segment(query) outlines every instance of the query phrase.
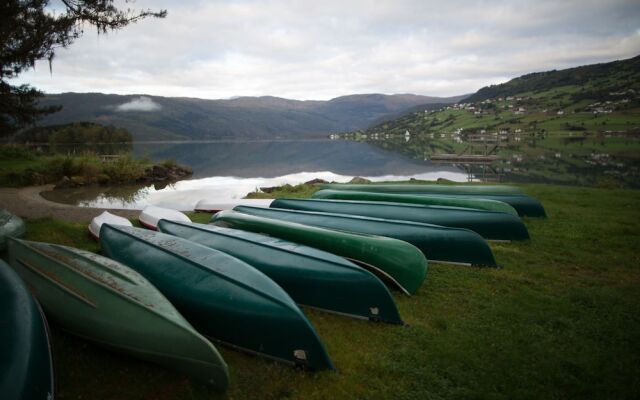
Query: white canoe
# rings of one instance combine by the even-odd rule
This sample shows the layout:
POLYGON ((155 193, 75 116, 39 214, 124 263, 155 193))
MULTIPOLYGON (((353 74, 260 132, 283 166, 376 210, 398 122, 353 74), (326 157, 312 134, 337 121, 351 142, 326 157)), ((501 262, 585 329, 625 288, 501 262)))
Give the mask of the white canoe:
POLYGON ((193 222, 183 213, 176 210, 154 206, 148 206, 139 214, 139 220, 142 225, 148 229, 157 230, 157 225, 159 220, 162 219, 178 222, 193 222))
POLYGON ((237 206, 269 207, 274 199, 241 199, 225 200, 219 201, 203 199, 196 204, 194 211, 205 212, 216 212, 226 210, 230 210, 237 206))
POLYGON ((104 223, 115 225, 132 226, 132 223, 128 219, 110 213, 105 210, 103 213, 93 218, 91 222, 88 227, 89 232, 94 239, 98 240, 101 227, 104 223))

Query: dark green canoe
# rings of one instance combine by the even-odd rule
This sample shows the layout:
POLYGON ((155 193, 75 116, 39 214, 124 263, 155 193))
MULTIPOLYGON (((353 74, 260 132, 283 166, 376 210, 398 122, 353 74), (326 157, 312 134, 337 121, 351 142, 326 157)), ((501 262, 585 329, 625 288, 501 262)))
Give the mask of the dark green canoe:
POLYGON ((12 237, 20 237, 24 235, 25 231, 25 225, 22 219, 4 209, 0 209, 0 252, 6 248, 7 238, 12 237))
MULTIPOLYGON (((508 204, 516 210, 520 216, 537 217, 546 217, 546 213, 542 204, 535 198, 525 195, 448 195, 445 197, 453 197, 466 200, 473 199, 483 199, 500 201, 508 204)), ((431 194, 415 194, 419 196, 432 197, 440 197, 445 195, 431 194)))
POLYGON ((385 219, 410 221, 472 230, 487 239, 500 240, 525 240, 530 238, 527 229, 519 217, 505 213, 470 209, 466 208, 441 206, 429 206, 413 204, 349 200, 313 199, 276 199, 271 203, 270 208, 365 216, 385 219))
POLYGON ((277 283, 299 304, 347 315, 393 323, 403 324, 394 301, 388 290, 380 280, 370 272, 336 255, 303 245, 255 233, 209 225, 161 220, 158 225, 159 231, 189 240, 226 253, 246 262, 271 278, 277 283))
POLYGON ((478 234, 470 230, 459 228, 452 228, 435 225, 405 221, 329 213, 285 210, 242 206, 238 206, 233 209, 242 213, 314 226, 351 232, 384 236, 405 241, 415 246, 422 251, 428 260, 432 261, 494 266, 496 262, 487 242, 478 234))
POLYGON ((383 183, 355 184, 344 184, 334 183, 320 185, 320 189, 349 190, 388 193, 426 193, 449 194, 483 194, 520 195, 524 193, 518 188, 513 186, 501 185, 468 184, 464 185, 435 184, 405 184, 383 183))
POLYGON ((406 242, 379 236, 359 234, 322 228, 245 214, 229 210, 220 212, 213 216, 212 223, 218 226, 226 227, 264 234, 313 247, 344 257, 372 271, 398 287, 408 294, 414 294, 422 284, 426 276, 427 270, 427 262, 423 254, 414 246, 406 242))
POLYGON ((517 211, 507 203, 495 200, 475 198, 463 198, 444 195, 439 197, 435 196, 407 194, 384 193, 344 190, 323 189, 316 192, 312 195, 313 198, 324 199, 352 200, 373 201, 416 204, 427 205, 434 205, 459 207, 509 213, 513 215, 518 215, 517 211))
POLYGON ((243 350, 312 369, 330 369, 334 368, 315 330, 293 300, 275 283, 265 275, 249 265, 227 254, 181 238, 158 232, 137 228, 104 224, 100 232, 100 241, 103 252, 108 256, 129 266, 147 278, 163 293, 199 332, 214 339, 243 350))
POLYGON ((227 366, 215 347, 205 338, 196 332, 160 292, 138 273, 119 263, 93 253, 65 246, 11 239, 9 243, 9 256, 11 265, 35 292, 47 315, 64 329, 74 334, 146 360, 158 363, 181 372, 193 378, 224 390, 228 385, 227 366))
POLYGON ((46 320, 38 305, 19 276, 4 261, 0 260, 0 399, 23 400, 51 400, 55 398, 54 387, 53 369, 46 320))

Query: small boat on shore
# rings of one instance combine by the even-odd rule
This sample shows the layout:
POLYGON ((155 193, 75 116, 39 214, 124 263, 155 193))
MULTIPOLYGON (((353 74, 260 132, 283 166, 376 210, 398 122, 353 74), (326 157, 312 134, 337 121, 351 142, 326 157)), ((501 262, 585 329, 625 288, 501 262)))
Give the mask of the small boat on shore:
POLYGON ((256 216, 233 211, 221 211, 213 216, 211 224, 220 226, 263 234, 323 250, 343 257, 372 271, 386 282, 390 282, 407 294, 414 294, 422 284, 427 274, 427 260, 418 248, 406 242, 381 236, 367 235, 312 226, 275 219, 256 216))
POLYGON ((148 361, 154 362, 179 371, 190 377, 222 389, 228 387, 228 373, 226 364, 214 346, 194 329, 156 288, 138 273, 115 261, 93 253, 69 247, 45 243, 16 240, 9 242, 9 256, 11 265, 36 293, 47 315, 64 329, 76 335, 148 361))
POLYGON ((0 209, 0 251, 2 251, 6 248, 7 244, 7 239, 10 237, 19 237, 23 236, 26 231, 24 221, 19 217, 15 215, 4 209, 0 209))
POLYGON ((127 219, 123 217, 118 216, 108 212, 109 211, 104 211, 103 213, 93 218, 91 222, 88 227, 89 232, 92 237, 97 240, 99 239, 99 234, 102 224, 106 223, 114 225, 133 226, 131 222, 127 219))
POLYGON ((241 213, 275 219, 307 225, 349 232, 384 236, 405 241, 419 248, 429 261, 491 266, 497 266, 493 253, 484 239, 476 233, 467 229, 446 227, 435 225, 406 221, 330 213, 286 210, 281 209, 238 206, 233 210, 241 213))
POLYGON ((383 183, 349 184, 332 183, 330 184, 324 184, 320 185, 320 189, 350 190, 370 192, 393 193, 422 193, 445 194, 482 194, 520 195, 524 194, 519 188, 514 186, 500 185, 471 184, 462 185, 440 184, 435 183, 431 184, 405 184, 383 183))
POLYGON ((270 207, 280 209, 354 215, 394 220, 408 221, 467 229, 471 230, 490 240, 524 240, 529 239, 528 230, 519 217, 506 213, 445 206, 423 205, 355 200, 309 199, 277 199, 271 203, 270 207))
POLYGON ((188 216, 181 212, 176 210, 154 206, 150 205, 143 209, 138 218, 140 223, 145 227, 152 230, 157 230, 157 224, 160 219, 183 222, 191 222, 188 216))
POLYGON ((299 304, 335 313, 378 321, 403 324, 392 296, 382 282, 370 272, 336 255, 320 250, 288 241, 256 233, 204 224, 186 223, 161 220, 158 225, 159 231, 183 238, 229 254, 247 263, 267 275, 277 283, 299 304))
POLYGON ((445 206, 469 208, 489 211, 502 212, 518 216, 517 211, 507 203, 495 200, 476 198, 464 198, 444 195, 440 196, 406 194, 384 193, 344 190, 323 189, 316 192, 312 195, 313 198, 322 199, 351 200, 374 201, 382 202, 445 206))
POLYGON ((103 252, 113 259, 124 263, 144 276, 164 294, 198 331, 206 336, 239 349, 310 369, 335 369, 311 323, 284 290, 264 274, 240 260, 224 253, 178 237, 142 229, 104 224, 101 230, 100 242, 103 252))
POLYGON ((55 399, 53 366, 47 322, 41 309, 18 274, 8 265, 0 259, 0 399, 22 400, 43 399, 55 399))
POLYGON ((239 205, 243 205, 259 207, 268 207, 273 200, 274 199, 237 199, 226 201, 219 201, 203 199, 198 202, 194 208, 194 211, 201 212, 215 213, 216 212, 226 210, 230 210, 239 205))

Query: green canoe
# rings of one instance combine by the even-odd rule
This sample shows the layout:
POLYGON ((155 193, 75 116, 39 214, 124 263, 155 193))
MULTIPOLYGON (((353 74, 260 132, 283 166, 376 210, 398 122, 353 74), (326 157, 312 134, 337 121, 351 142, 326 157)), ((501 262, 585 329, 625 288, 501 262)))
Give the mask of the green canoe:
POLYGON ((224 253, 181 238, 158 232, 137 228, 104 224, 100 232, 100 241, 102 249, 106 255, 131 267, 151 281, 202 334, 237 348, 311 369, 335 369, 315 330, 296 304, 280 287, 264 274, 240 260, 224 253))
MULTIPOLYGON (((456 197, 467 200, 468 199, 482 199, 493 200, 503 202, 508 204, 516 210, 520 216, 537 217, 546 217, 546 213, 542 204, 535 198, 525 195, 457 195, 453 196, 456 197)), ((427 195, 431 197, 440 195, 427 195)))
POLYGON ((464 185, 435 184, 404 184, 382 183, 358 184, 338 184, 334 183, 320 185, 320 189, 349 190, 388 193, 426 193, 449 194, 482 194, 521 195, 524 193, 518 188, 513 186, 499 185, 470 184, 464 185))
POLYGON ((22 219, 17 216, 12 214, 6 210, 0 208, 0 252, 6 248, 7 242, 7 237, 21 237, 25 232, 25 225, 22 219))
POLYGON ((219 226, 260 233, 317 248, 346 258, 373 271, 387 281, 391 282, 408 294, 414 294, 422 284, 426 276, 427 268, 427 262, 421 251, 409 243, 385 237, 359 234, 316 227, 267 218, 258 217, 229 210, 220 212, 213 216, 212 223, 219 226))
POLYGON ((403 324, 394 301, 388 290, 380 280, 370 272, 334 254, 280 239, 245 231, 208 225, 160 220, 158 227, 159 231, 189 240, 226 253, 248 263, 275 281, 299 304, 347 315, 393 323, 403 324))
POLYGON ((9 244, 10 264, 35 291, 46 313, 64 329, 76 335, 179 371, 191 377, 225 390, 228 383, 227 366, 215 347, 206 339, 195 331, 160 292, 138 273, 117 262, 90 252, 64 246, 12 239, 9 244))
POLYGON ((377 202, 371 201, 319 199, 276 199, 271 203, 270 208, 365 216, 385 219, 410 221, 472 230, 487 239, 500 240, 525 240, 530 238, 526 227, 519 217, 506 213, 445 206, 430 206, 402 203, 377 202))
POLYGON ((422 251, 429 261, 496 266, 496 262, 490 248, 484 239, 476 233, 467 229, 446 227, 435 225, 405 221, 329 213, 285 210, 244 206, 238 206, 233 209, 242 213, 314 226, 351 232, 385 236, 405 241, 412 244, 422 251))
POLYGON ((55 399, 53 369, 46 319, 39 306, 27 289, 25 284, 16 273, 4 261, 0 260, 0 399, 23 400, 39 399, 44 400, 55 399))
POLYGON ((424 205, 436 205, 477 209, 489 211, 503 212, 514 215, 519 215, 513 207, 506 203, 500 201, 475 198, 464 198, 449 196, 443 196, 439 197, 435 196, 406 194, 380 193, 360 191, 324 189, 316 192, 312 195, 313 198, 324 199, 351 200, 374 201, 401 203, 419 204, 424 205))

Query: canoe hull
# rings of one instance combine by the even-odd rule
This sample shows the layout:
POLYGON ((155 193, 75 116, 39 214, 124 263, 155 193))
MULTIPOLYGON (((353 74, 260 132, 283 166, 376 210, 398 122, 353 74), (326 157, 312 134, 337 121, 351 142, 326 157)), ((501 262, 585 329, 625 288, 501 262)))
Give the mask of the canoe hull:
POLYGON ((474 231, 487 239, 500 240, 525 240, 530 238, 527 229, 518 216, 499 212, 491 212, 455 207, 418 205, 398 203, 346 200, 302 199, 278 199, 271 203, 271 208, 353 215, 395 220, 400 220, 467 229, 474 231))
POLYGON ((0 209, 0 252, 4 251, 7 246, 7 242, 9 237, 19 237, 23 236, 26 231, 24 221, 19 217, 5 210, 0 209))
POLYGON ((426 258, 431 261, 490 266, 497 266, 496 262, 492 252, 485 240, 478 234, 466 229, 446 227, 421 223, 339 214, 259 208, 240 206, 233 209, 239 212, 262 217, 276 219, 325 228, 367 234, 384 236, 405 241, 415 246, 422 251, 426 258))
POLYGON ((388 193, 422 193, 455 194, 498 194, 521 195, 524 193, 518 188, 513 186, 501 185, 470 184, 464 185, 435 184, 385 184, 381 183, 359 184, 337 184, 326 184, 320 185, 320 189, 349 190, 388 193))
POLYGON ((414 294, 422 284, 427 274, 427 262, 423 254, 414 246, 408 243, 390 238, 339 231, 255 216, 232 211, 222 211, 213 216, 211 223, 217 226, 225 227, 263 234, 323 250, 346 258, 373 271, 376 275, 381 276, 385 282, 390 282, 408 294, 414 294))
POLYGON ((444 206, 459 207, 498 212, 503 212, 517 216, 517 212, 513 207, 506 203, 495 200, 468 198, 469 199, 444 195, 440 197, 436 196, 408 194, 379 193, 359 191, 339 190, 324 189, 316 192, 312 195, 313 198, 322 199, 351 200, 373 201, 399 203, 444 206))
POLYGON ((397 308, 391 295, 383 283, 370 272, 342 258, 329 253, 283 240, 249 232, 201 224, 187 224, 161 220, 158 226, 161 232, 180 237, 226 253, 247 263, 267 275, 277 283, 299 304, 341 314, 379 321, 402 324, 397 308))
POLYGON ((35 291, 47 314, 63 328, 76 335, 134 356, 172 368, 200 381, 225 389, 228 385, 227 365, 212 344, 194 330, 163 296, 147 281, 138 274, 123 265, 101 256, 73 248, 45 243, 12 240, 9 245, 11 265, 35 291))
POLYGON ((0 327, 0 394, 0 398, 5 399, 27 400, 36 399, 46 400, 54 398, 54 384, 53 369, 47 324, 43 313, 24 283, 12 268, 0 259, 0 327))
POLYGON ((154 284, 176 307, 199 332, 213 339, 253 353, 314 369, 334 369, 333 365, 312 326, 288 295, 276 284, 266 276, 245 263, 226 254, 177 237, 141 229, 107 225, 102 225, 100 242, 104 253, 136 270, 154 284))

